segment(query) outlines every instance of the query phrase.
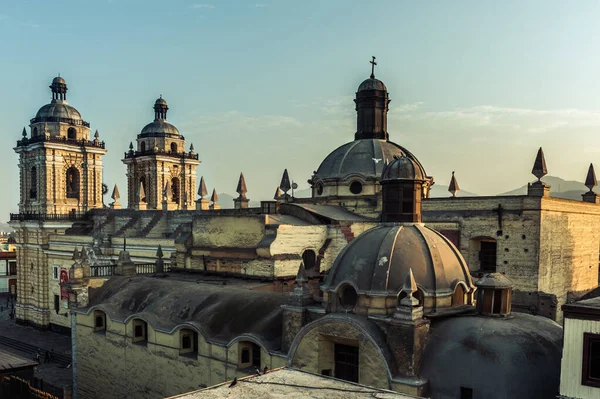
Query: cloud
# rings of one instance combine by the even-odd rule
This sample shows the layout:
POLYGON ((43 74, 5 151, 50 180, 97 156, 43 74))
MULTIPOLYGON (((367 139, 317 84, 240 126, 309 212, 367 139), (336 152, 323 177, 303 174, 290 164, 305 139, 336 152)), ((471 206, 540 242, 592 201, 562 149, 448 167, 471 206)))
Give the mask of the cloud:
POLYGON ((212 4, 202 3, 191 4, 190 8, 199 9, 214 9, 215 7, 216 6, 212 4))

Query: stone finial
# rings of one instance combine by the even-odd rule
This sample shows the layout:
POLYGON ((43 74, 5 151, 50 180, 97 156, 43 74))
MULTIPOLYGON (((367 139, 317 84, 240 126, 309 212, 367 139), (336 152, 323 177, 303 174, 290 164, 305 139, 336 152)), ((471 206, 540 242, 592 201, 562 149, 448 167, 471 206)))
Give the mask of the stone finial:
POLYGON ((291 182, 289 178, 288 171, 289 170, 285 169, 281 180, 280 186, 279 186, 283 192, 287 194, 287 190, 288 192, 291 188, 291 182))
POLYGON ((76 246, 73 251, 72 258, 72 260, 76 261, 80 259, 80 254, 76 246))
POLYGON ((80 254, 80 259, 83 261, 87 260, 88 256, 87 257, 87 252, 85 248, 86 247, 82 247, 82 249, 80 253, 81 255, 80 254))
POLYGON ((190 145, 190 153, 192 153, 193 155, 194 151, 194 146, 192 142, 190 145))
POLYGON ((593 192, 594 187, 598 186, 597 185, 597 180, 596 178, 594 169, 593 164, 590 163, 590 164, 586 178, 585 182, 585 186, 589 189, 590 192, 593 192))
POLYGON ((157 247, 156 257, 158 258, 162 258, 164 256, 161 245, 159 243, 158 249, 157 247))
POLYGON ((120 198, 120 194, 118 189, 117 184, 115 184, 112 192, 111 197, 114 201, 114 202, 118 202, 118 201, 120 198))
POLYGON ((26 138, 27 136, 26 128, 24 126, 22 134, 23 138, 26 138))
POLYGON ((457 181, 455 177, 455 173, 453 170, 452 175, 452 177, 450 182, 448 190, 452 195, 452 197, 456 197, 456 194, 460 189, 458 185, 457 181))
POLYGON ((301 262, 298 270, 296 278, 296 282, 298 283, 298 287, 301 287, 308 281, 306 277, 306 272, 305 267, 303 262, 301 262))
POLYGON ((247 193, 247 189, 245 179, 243 173, 240 173, 240 177, 239 178, 237 187, 236 191, 239 195, 239 198, 245 198, 245 194, 247 193))
POLYGON ((276 191, 273 198, 277 201, 281 199, 282 197, 282 192, 280 188, 281 187, 277 187, 276 191))
POLYGON ((199 188, 198 190, 198 194, 202 200, 208 194, 207 189, 205 183, 204 177, 202 175, 200 182, 199 188))
POLYGON ((99 133, 97 129, 96 130, 94 136, 94 137, 97 141, 99 138, 99 133))
POLYGON ((214 210, 220 209, 220 205, 218 205, 218 196, 215 188, 213 191, 210 200, 212 202, 209 207, 209 209, 214 210))
POLYGON ((540 147, 537 154, 532 170, 532 174, 539 179, 537 180, 540 181, 543 176, 547 175, 547 169, 544 154, 542 148, 543 147, 540 147))
POLYGON ((414 297, 414 293, 416 293, 418 289, 412 270, 412 267, 407 274, 406 279, 401 292, 407 294, 400 302, 400 306, 408 306, 412 307, 419 306, 419 302, 417 298, 414 297))
POLYGON ((129 149, 132 153, 134 146, 133 148, 133 144, 131 141, 129 145, 129 149))

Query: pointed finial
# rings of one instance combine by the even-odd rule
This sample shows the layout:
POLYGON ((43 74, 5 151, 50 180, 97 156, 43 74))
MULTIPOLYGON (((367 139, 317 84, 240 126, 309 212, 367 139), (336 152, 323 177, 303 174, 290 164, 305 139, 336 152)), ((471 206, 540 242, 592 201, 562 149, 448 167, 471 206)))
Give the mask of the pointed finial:
POLYGON ((87 252, 85 248, 86 247, 82 247, 80 254, 80 258, 82 261, 87 260, 87 252))
POLYGON ((291 188, 291 184, 288 173, 287 169, 285 169, 281 180, 280 187, 283 192, 287 194, 287 190, 288 192, 291 188))
POLYGON ((277 187, 274 197, 275 200, 280 200, 282 196, 282 193, 280 187, 277 187))
POLYGON ((419 305, 418 299, 414 297, 414 293, 416 293, 418 289, 412 270, 412 268, 409 268, 404 285, 403 284, 402 292, 406 294, 406 295, 401 301, 400 305, 405 305, 413 307, 419 305))
POLYGON ((143 183, 140 181, 138 194, 139 196, 139 202, 145 202, 145 197, 146 197, 143 183))
POLYGON ((455 173, 453 170, 452 175, 451 182, 450 182, 448 190, 452 195, 452 197, 456 197, 456 194, 460 189, 458 185, 457 181, 455 177, 455 173))
POLYGON ((375 78, 374 71, 375 64, 376 66, 377 64, 375 61, 376 57, 374 56, 372 56, 372 61, 369 62, 372 64, 372 71, 370 77, 372 79, 373 79, 375 78))
POLYGON ((192 152, 193 154, 194 150, 194 146, 192 142, 190 145, 190 152, 192 152))
POLYGON ((244 176, 243 173, 240 173, 240 175, 236 191, 240 196, 241 197, 245 197, 246 192, 247 194, 247 189, 244 176))
POLYGON ((73 251, 72 258, 72 260, 76 260, 80 259, 80 255, 78 250, 76 246, 73 251))
POLYGON ((120 194, 118 189, 117 184, 115 184, 111 195, 111 197, 116 203, 120 198, 120 194))
POLYGON ((298 270, 296 278, 296 282, 298 283, 298 287, 301 287, 308 281, 306 277, 306 272, 305 267, 303 262, 301 262, 298 270))
POLYGON ((133 151, 133 145, 131 141, 129 147, 130 151, 133 151))
POLYGON ((218 196, 216 192, 216 188, 215 190, 214 188, 211 196, 211 198, 210 200, 214 203, 212 204, 217 204, 218 202, 218 196))
POLYGON ((545 161, 544 153, 543 152, 542 147, 540 147, 537 154, 532 171, 533 175, 538 178, 538 181, 540 181, 542 177, 546 175, 548 173, 545 161))
POLYGON ((26 128, 24 126, 22 133, 23 138, 26 138, 27 136, 26 128))
POLYGON ((163 257, 163 253, 161 245, 159 244, 156 254, 156 257, 160 259, 161 258, 163 257))
POLYGON ((597 180, 596 178, 594 169, 593 164, 590 163, 590 164, 585 182, 585 186, 591 191, 589 192, 593 192, 593 188, 597 186, 597 180))
POLYGON ((96 130, 94 136, 95 139, 98 139, 99 137, 99 133, 97 129, 96 130))
POLYGON ((202 175, 200 182, 200 184, 198 190, 198 194, 202 200, 208 194, 207 189, 205 183, 204 177, 202 175))

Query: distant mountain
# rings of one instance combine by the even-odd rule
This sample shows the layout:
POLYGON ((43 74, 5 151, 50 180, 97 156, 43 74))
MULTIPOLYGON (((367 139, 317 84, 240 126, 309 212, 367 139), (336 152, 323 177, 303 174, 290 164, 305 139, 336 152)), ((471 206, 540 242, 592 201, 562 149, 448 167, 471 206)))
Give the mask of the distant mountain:
MULTIPOLYGON (((581 195, 589 190, 585 187, 584 183, 576 181, 567 181, 561 178, 553 176, 544 176, 542 181, 550 185, 550 193, 551 197, 575 200, 582 200, 581 195)), ((499 195, 527 195, 527 184, 519 188, 500 194, 499 195)))
MULTIPOLYGON (((226 193, 222 193, 218 194, 218 204, 220 205, 222 209, 233 209, 234 207, 234 201, 233 203, 234 198, 237 198, 237 195, 234 197, 226 193)), ((249 205, 249 207, 260 207, 260 201, 258 201, 250 200, 249 205)))
MULTIPOLYGON (((450 197, 451 195, 448 189, 449 184, 435 183, 432 187, 430 191, 430 198, 439 198, 450 197)), ((477 196, 477 194, 464 190, 460 189, 456 194, 457 197, 466 197, 477 196)))

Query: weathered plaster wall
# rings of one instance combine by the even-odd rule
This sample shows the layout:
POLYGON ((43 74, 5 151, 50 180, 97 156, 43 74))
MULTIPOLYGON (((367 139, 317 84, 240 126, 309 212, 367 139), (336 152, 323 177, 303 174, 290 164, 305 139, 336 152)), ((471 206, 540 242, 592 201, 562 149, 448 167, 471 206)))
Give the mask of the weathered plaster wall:
POLYGON ((594 320, 585 320, 565 318, 564 323, 564 343, 561 367, 560 394, 570 398, 589 399, 600 397, 600 388, 581 385, 582 379, 583 349, 584 337, 584 333, 600 334, 600 321, 594 320))

